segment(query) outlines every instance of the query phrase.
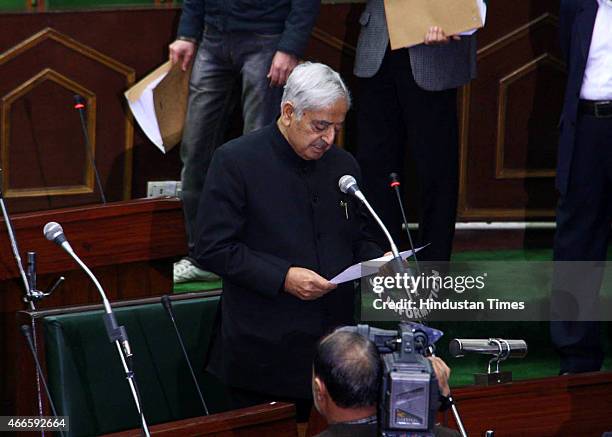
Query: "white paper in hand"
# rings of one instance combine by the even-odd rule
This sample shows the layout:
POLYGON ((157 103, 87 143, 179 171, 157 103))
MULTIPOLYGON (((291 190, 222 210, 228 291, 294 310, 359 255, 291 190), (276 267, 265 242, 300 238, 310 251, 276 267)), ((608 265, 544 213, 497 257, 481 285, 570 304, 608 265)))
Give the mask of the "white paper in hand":
MULTIPOLYGON (((363 272, 362 263, 358 263, 349 267, 339 274, 330 280, 331 283, 338 284, 358 279, 363 277, 362 271, 363 272)), ((381 262, 381 264, 389 261, 394 257, 391 255, 389 255, 367 261, 365 263, 376 262, 381 262)), ((412 250, 400 252, 400 256, 404 261, 413 254, 412 250)), ((422 246, 422 247, 415 249, 415 252, 418 252, 426 246, 422 246)), ((366 274, 370 274, 367 271, 366 274)))
POLYGON ((156 115, 153 97, 153 91, 155 88, 167 74, 166 72, 147 85, 138 99, 134 101, 128 99, 129 106, 135 118, 143 131, 152 143, 156 145, 165 154, 162 137, 156 115))

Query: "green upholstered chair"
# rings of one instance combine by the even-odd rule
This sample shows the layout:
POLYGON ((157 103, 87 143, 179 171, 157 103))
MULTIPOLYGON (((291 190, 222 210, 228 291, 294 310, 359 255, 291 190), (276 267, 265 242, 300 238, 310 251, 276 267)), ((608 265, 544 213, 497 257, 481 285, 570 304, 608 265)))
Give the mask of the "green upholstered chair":
MULTIPOLYGON (((109 342, 104 327, 101 310, 72 312, 65 314, 44 317, 42 321, 46 353, 46 362, 50 388, 59 414, 70 416, 70 436, 96 435, 139 427, 139 421, 129 388, 115 345, 109 342)), ((128 305, 115 309, 118 322, 126 327, 134 355, 135 371, 145 415, 149 425, 204 415, 203 410, 172 326, 161 304, 157 301, 153 303, 128 305)), ((176 319, 211 413, 227 410, 227 397, 221 384, 202 370, 220 295, 213 292, 210 296, 180 299, 173 302, 176 319)))

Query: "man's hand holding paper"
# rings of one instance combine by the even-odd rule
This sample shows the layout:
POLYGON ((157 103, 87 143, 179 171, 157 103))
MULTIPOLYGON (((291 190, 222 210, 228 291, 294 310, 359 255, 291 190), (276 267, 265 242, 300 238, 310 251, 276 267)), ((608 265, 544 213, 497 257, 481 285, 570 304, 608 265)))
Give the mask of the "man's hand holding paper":
POLYGON ((385 12, 388 26, 391 48, 396 49, 413 46, 424 43, 431 44, 447 43, 452 38, 464 32, 480 28, 484 25, 483 0, 384 0, 385 12))
POLYGON ((302 300, 314 300, 319 298, 337 287, 337 285, 328 281, 315 272, 306 268, 296 267, 290 267, 286 276, 284 285, 285 291, 302 300))

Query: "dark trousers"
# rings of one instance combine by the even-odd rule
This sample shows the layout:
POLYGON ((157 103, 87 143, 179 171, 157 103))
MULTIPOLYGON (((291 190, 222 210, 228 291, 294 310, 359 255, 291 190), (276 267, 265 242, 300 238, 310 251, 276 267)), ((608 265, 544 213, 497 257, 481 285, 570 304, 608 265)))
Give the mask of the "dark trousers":
MULTIPOLYGON (((196 223, 200 197, 211 160, 215 151, 223 142, 233 109, 239 98, 242 104, 243 130, 245 134, 271 123, 278 117, 282 88, 269 86, 267 75, 281 35, 262 35, 251 33, 224 33, 207 26, 204 30, 194 62, 189 85, 189 99, 180 152, 183 165, 181 174, 182 188, 181 192, 189 252, 193 250, 197 234, 196 223), (240 88, 242 95, 238 95, 240 88)), ((205 215, 215 212, 205 211, 205 215)))
MULTIPOLYGON (((554 245, 554 261, 605 261, 610 237, 610 227, 612 220, 612 118, 597 118, 590 116, 579 116, 576 125, 576 134, 567 192, 559 198, 556 216, 557 227, 554 245)), ((599 370, 603 361, 603 353, 600 337, 600 322, 571 322, 559 321, 551 323, 551 335, 553 343, 561 355, 561 372, 583 372, 599 370)), ((600 285, 592 281, 589 287, 594 290, 578 290, 579 302, 587 294, 598 293, 600 285)))
MULTIPOLYGON (((402 219, 395 195, 389 188, 389 173, 394 172, 404 176, 405 149, 408 142, 415 160, 419 189, 420 216, 418 244, 431 243, 420 255, 423 260, 450 260, 456 215, 458 191, 458 155, 456 89, 440 91, 426 91, 418 86, 413 78, 408 49, 387 51, 379 71, 371 78, 360 79, 360 91, 357 120, 358 145, 357 158, 363 173, 363 191, 388 228, 396 243, 402 234, 402 219)), ((388 249, 389 245, 381 232, 376 235, 382 248, 388 249)), ((404 189, 414 189, 404 185, 404 189)), ((410 211, 414 206, 408 205, 410 211)))
POLYGON ((274 401, 294 403, 296 407, 296 422, 301 423, 308 422, 310 415, 313 403, 312 399, 295 399, 281 398, 266 394, 242 389, 234 387, 229 387, 229 395, 232 408, 237 409, 266 403, 274 401))

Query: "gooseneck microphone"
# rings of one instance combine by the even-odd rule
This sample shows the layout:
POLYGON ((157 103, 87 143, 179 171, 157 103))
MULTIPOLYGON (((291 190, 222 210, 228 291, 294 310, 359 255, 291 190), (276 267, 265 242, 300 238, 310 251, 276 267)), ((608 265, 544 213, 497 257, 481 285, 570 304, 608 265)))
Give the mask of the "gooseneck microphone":
POLYGON ((72 255, 74 253, 63 232, 63 228, 59 223, 55 222, 48 222, 43 229, 43 233, 46 239, 53 242, 57 244, 63 248, 72 255))
POLYGON ((389 242, 394 258, 401 259, 397 248, 389 232, 379 217, 373 209, 359 188, 355 179, 352 175, 344 175, 339 180, 338 184, 341 191, 343 193, 351 195, 355 197, 363 203, 384 233, 389 242))
MULTIPOLYGON (((35 363, 37 375, 43 385, 46 392, 50 407, 53 416, 57 418, 58 416, 56 408, 51 396, 41 365, 36 352, 33 339, 32 329, 28 324, 24 324, 19 327, 21 332, 25 338, 32 356, 35 363)), ((65 435, 60 427, 58 430, 61 436, 65 435)))
POLYGON ((195 386, 204 410, 206 415, 210 414, 202 393, 200 386, 195 375, 191 361, 187 353, 180 331, 176 322, 175 317, 173 310, 171 301, 167 294, 161 297, 161 302, 173 326, 184 357, 189 369, 195 386))
POLYGON ((80 119, 82 131, 84 136, 85 145, 88 156, 93 168, 95 180, 99 190, 102 203, 106 205, 106 198, 102 186, 92 147, 91 146, 85 119, 87 104, 86 100, 81 95, 77 94, 73 97, 75 102, 74 107, 78 112, 80 119))
POLYGON ((103 318, 107 334, 111 343, 115 343, 122 364, 133 396, 137 411, 140 417, 142 430, 145 436, 149 437, 150 435, 142 408, 141 401, 137 385, 135 379, 132 360, 133 356, 125 327, 119 326, 105 293, 101 285, 95 276, 83 261, 78 257, 65 237, 62 226, 56 222, 49 222, 44 227, 43 231, 45 238, 57 244, 64 249, 85 272, 95 285, 101 297, 105 311, 103 318))
POLYGON ((401 197, 399 176, 394 172, 389 174, 390 182, 389 187, 395 192, 400 208, 402 218, 405 229, 409 240, 410 248, 412 251, 412 255, 415 261, 416 266, 418 272, 419 270, 418 262, 415 249, 409 228, 403 204, 401 197))

